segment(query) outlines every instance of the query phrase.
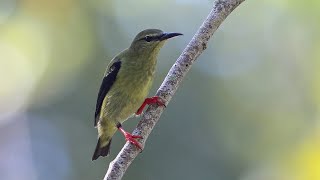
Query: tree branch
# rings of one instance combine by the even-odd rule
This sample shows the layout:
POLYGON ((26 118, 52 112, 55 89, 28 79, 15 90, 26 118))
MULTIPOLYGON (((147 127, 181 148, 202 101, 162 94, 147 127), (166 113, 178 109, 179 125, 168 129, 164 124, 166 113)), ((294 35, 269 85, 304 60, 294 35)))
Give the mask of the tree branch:
MULTIPOLYGON (((245 0, 216 0, 211 11, 192 39, 182 53, 170 70, 162 84, 155 95, 162 97, 166 102, 167 105, 174 94, 185 76, 198 56, 206 49, 208 41, 220 25, 235 8, 245 0)), ((120 180, 123 176, 127 169, 138 154, 139 154, 140 150, 130 143, 127 142, 114 160, 110 163, 109 168, 103 180, 120 180)), ((144 147, 146 140, 163 112, 164 108, 160 106, 152 105, 147 110, 133 133, 135 135, 141 135, 144 139, 140 140, 141 145, 144 147)))

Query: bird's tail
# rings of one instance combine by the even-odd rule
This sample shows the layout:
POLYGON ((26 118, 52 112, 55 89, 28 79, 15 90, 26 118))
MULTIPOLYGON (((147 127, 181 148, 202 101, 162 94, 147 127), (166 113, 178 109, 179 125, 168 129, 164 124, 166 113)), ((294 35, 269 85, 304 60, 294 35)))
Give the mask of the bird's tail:
POLYGON ((95 149, 94 153, 92 157, 92 161, 97 159, 100 156, 105 157, 103 156, 108 156, 110 152, 111 139, 106 142, 108 143, 103 143, 102 144, 101 139, 99 136, 98 142, 95 149))

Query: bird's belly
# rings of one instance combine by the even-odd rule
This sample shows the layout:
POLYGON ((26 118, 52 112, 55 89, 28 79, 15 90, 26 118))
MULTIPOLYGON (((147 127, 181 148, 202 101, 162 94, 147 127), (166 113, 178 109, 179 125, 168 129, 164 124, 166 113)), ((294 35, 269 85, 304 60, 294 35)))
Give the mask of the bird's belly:
POLYGON ((125 84, 118 84, 113 87, 108 94, 108 102, 105 107, 105 115, 112 120, 122 123, 134 114, 139 108, 142 104, 148 93, 150 89, 152 81, 152 78, 130 78, 130 80, 124 79, 117 81, 125 84), (130 81, 131 79, 135 79, 135 81, 130 81))

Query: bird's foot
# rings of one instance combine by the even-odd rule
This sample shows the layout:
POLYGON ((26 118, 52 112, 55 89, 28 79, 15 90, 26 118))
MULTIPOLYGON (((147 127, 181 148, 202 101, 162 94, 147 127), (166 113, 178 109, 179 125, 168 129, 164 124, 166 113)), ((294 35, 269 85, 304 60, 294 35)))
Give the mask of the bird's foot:
POLYGON ((141 150, 142 150, 142 147, 141 144, 135 139, 139 138, 137 139, 141 139, 144 137, 136 135, 132 135, 132 134, 127 132, 121 127, 117 128, 120 130, 125 137, 126 140, 133 144, 141 150))
POLYGON ((145 100, 136 113, 136 115, 140 115, 143 111, 143 109, 144 109, 146 105, 154 104, 158 104, 157 105, 166 107, 165 102, 163 99, 158 96, 152 96, 154 97, 146 98, 145 100))

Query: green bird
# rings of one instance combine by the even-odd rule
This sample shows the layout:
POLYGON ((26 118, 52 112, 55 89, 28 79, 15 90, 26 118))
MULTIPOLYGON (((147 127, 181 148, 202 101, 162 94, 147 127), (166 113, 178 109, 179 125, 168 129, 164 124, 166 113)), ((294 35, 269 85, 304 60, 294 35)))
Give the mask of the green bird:
POLYGON ((154 77, 158 54, 165 41, 170 38, 181 35, 181 33, 167 33, 157 29, 147 29, 137 34, 130 46, 114 57, 109 64, 104 75, 97 99, 96 106, 94 126, 98 129, 98 142, 91 160, 95 160, 100 156, 107 156, 110 152, 110 146, 112 137, 118 129, 123 133, 125 139, 141 149, 141 145, 135 139, 143 137, 133 135, 125 131, 122 127, 122 123, 135 114, 140 115, 146 105, 157 103, 155 104, 166 106, 162 99, 156 96, 150 98, 146 98, 152 85, 154 77))

